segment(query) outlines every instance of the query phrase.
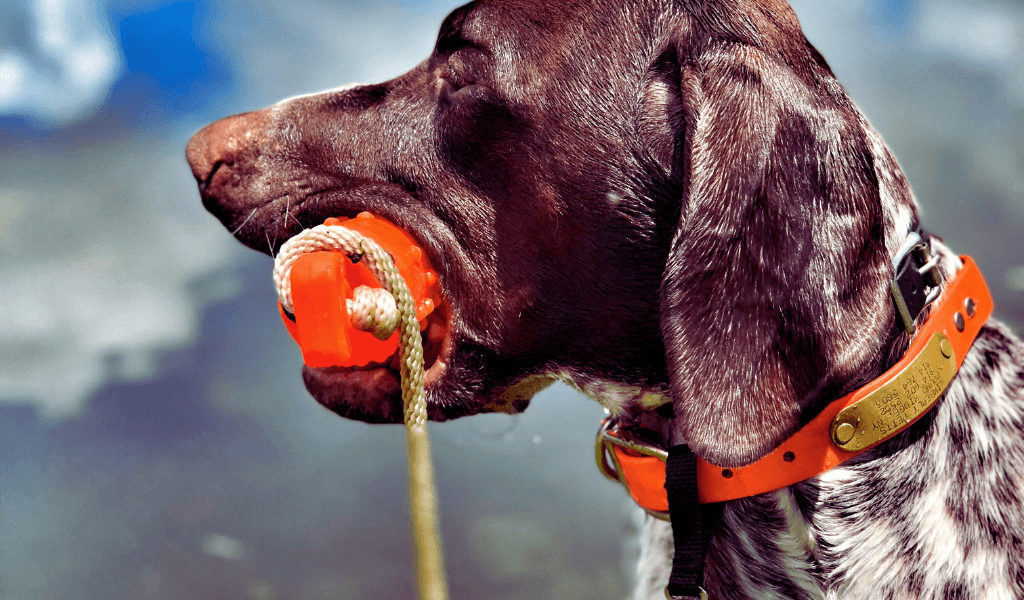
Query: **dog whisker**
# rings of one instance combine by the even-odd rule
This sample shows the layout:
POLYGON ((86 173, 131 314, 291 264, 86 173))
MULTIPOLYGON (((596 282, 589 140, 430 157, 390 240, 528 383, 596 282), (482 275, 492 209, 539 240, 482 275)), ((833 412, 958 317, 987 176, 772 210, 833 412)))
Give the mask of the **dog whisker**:
POLYGON ((259 206, 255 207, 237 228, 231 232, 233 236, 234 235, 240 232, 242 229, 249 221, 258 210, 259 206))
POLYGON ((301 229, 306 229, 306 227, 294 214, 290 212, 290 194, 285 194, 286 204, 286 210, 279 230, 283 230, 287 233, 287 221, 290 219, 296 223, 301 229))

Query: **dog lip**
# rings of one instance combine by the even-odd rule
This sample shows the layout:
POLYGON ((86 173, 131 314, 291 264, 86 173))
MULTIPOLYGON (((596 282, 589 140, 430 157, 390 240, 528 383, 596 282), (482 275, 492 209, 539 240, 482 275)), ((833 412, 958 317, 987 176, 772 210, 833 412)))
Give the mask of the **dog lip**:
POLYGON ((302 373, 306 388, 318 403, 341 416, 371 423, 400 423, 403 419, 400 376, 391 369, 383 366, 372 368, 341 368, 337 367, 315 368, 303 365, 302 373))
POLYGON ((270 195, 260 198, 240 196, 233 200, 215 192, 213 178, 218 170, 213 168, 209 181, 199 183, 200 196, 206 209, 220 220, 236 239, 244 245, 259 252, 274 256, 286 241, 303 231, 322 224, 329 218, 354 218, 362 212, 368 212, 389 222, 410 233, 435 266, 441 263, 434 259, 440 252, 418 232, 419 224, 410 223, 410 215, 421 211, 422 207, 415 197, 398 185, 381 182, 364 182, 352 186, 326 185, 304 190, 299 194, 286 190, 278 190, 270 195))

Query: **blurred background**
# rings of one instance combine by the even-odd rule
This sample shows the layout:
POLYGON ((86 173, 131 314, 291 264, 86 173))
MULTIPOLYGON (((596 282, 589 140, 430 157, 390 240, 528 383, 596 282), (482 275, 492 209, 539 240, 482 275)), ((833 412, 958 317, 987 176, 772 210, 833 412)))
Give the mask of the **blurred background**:
MULTIPOLYGON (((442 17, 458 3, 443 0, 337 1, 2 0, 0 15, 0 600, 179 599, 297 600, 413 597, 403 430, 395 426, 369 426, 336 418, 307 397, 299 376, 300 355, 277 319, 268 258, 243 248, 203 209, 182 152, 190 135, 211 120, 351 81, 376 82, 398 75, 427 56, 442 17)), ((1024 5, 1001 0, 794 1, 805 31, 894 151, 923 205, 926 227, 979 262, 997 300, 996 316, 1022 331, 1024 316, 1024 5)), ((630 584, 635 512, 621 488, 603 479, 593 464, 591 439, 603 412, 592 402, 559 385, 541 394, 523 416, 489 415, 432 426, 453 599, 623 598, 630 584)))

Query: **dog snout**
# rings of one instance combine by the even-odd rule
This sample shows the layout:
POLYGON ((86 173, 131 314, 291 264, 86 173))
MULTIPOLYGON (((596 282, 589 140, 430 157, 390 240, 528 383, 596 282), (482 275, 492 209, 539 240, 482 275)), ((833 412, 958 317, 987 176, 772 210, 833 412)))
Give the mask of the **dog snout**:
POLYGON ((245 163, 255 159, 266 138, 268 114, 265 110, 232 116, 215 122, 207 126, 194 135, 187 146, 186 156, 201 191, 205 194, 216 187, 215 178, 220 172, 244 168, 245 163))
POLYGON ((186 151, 186 156, 198 185, 204 207, 232 230, 237 229, 237 222, 252 212, 254 207, 266 200, 252 193, 253 178, 259 171, 257 164, 265 149, 270 118, 267 109, 233 116, 212 123, 195 134, 189 142, 186 151))

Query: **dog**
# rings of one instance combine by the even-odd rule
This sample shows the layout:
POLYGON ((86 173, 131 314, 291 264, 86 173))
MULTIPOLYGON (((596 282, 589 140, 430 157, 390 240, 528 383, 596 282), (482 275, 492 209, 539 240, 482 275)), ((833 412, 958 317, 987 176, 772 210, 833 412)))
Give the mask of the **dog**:
MULTIPOLYGON (((425 335, 427 395, 431 420, 525 409, 534 393, 559 379, 593 396, 615 415, 647 423, 666 446, 684 443, 709 464, 737 468, 765 456, 835 400, 879 376, 902 357, 913 336, 901 327, 890 294, 894 257, 920 221, 916 202, 896 160, 803 34, 793 10, 782 0, 477 0, 446 17, 430 57, 406 74, 378 85, 351 85, 209 124, 190 141, 187 152, 204 204, 242 244, 274 256, 286 239, 331 217, 350 217, 367 210, 413 233, 438 269, 444 296, 425 335)), ((1024 599, 1024 345, 1004 325, 988 320, 941 400, 913 426, 838 467, 776 491, 726 502, 708 549, 704 586, 712 599, 1024 599)), ((399 375, 393 363, 357 368, 303 368, 305 386, 319 403, 345 417, 376 423, 402 421, 399 375)), ((646 520, 635 598, 662 598, 671 562, 673 532, 663 520, 646 520)), ((962 262, 937 238, 925 234, 946 283, 962 262)))

